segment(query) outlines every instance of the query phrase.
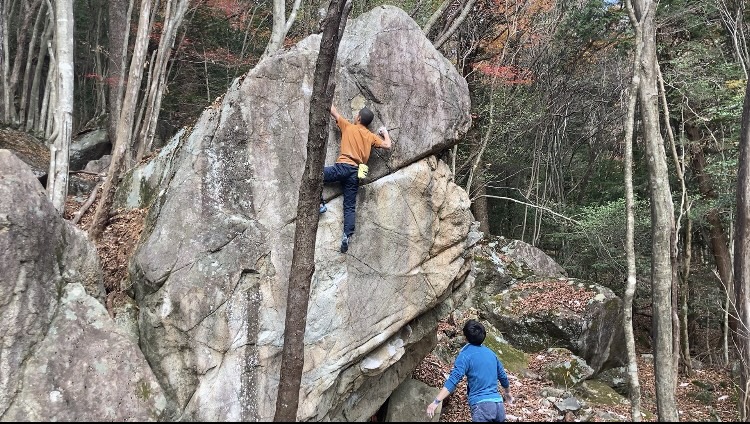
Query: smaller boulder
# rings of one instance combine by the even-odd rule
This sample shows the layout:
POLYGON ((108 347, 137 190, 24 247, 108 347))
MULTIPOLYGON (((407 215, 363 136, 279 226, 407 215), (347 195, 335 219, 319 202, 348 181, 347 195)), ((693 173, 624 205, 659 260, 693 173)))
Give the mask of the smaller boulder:
POLYGON ((437 390, 422 382, 411 378, 407 378, 398 386, 389 399, 385 418, 385 422, 439 422, 442 409, 442 403, 438 406, 432 418, 428 417, 425 411, 426 407, 435 397, 437 390))
POLYGON ((573 354, 569 350, 562 348, 551 348, 546 352, 552 356, 552 361, 544 365, 543 369, 546 372, 547 378, 559 387, 572 387, 577 385, 593 375, 594 371, 583 359, 573 354))
POLYGON ((527 352, 535 352, 552 347, 564 347, 581 357, 598 373, 602 369, 625 365, 625 351, 622 323, 621 301, 612 291, 605 287, 573 279, 530 279, 514 284, 509 289, 487 299, 482 304, 487 320, 497 328, 512 345, 527 352))
POLYGON ((109 154, 111 150, 111 146, 106 129, 96 129, 79 135, 71 142, 69 153, 69 166, 71 171, 76 171, 84 169, 89 161, 100 159, 104 155, 109 154))

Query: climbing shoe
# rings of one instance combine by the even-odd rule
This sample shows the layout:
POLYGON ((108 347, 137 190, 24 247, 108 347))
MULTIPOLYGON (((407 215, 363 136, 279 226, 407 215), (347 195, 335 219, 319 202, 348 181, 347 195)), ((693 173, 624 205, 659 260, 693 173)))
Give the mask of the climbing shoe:
POLYGON ((326 204, 322 203, 321 202, 319 209, 319 213, 325 213, 327 211, 327 207, 326 204))
POLYGON ((348 249, 349 245, 350 239, 347 235, 344 234, 342 238, 340 249, 341 254, 342 253, 346 253, 348 249))

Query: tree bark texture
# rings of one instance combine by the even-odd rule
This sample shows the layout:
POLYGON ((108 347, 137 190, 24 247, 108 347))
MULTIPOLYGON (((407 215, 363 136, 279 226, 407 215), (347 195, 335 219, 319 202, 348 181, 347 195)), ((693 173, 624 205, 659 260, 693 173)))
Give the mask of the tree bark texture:
MULTIPOLYGON (((40 6, 41 0, 25 0, 23 3, 22 20, 17 33, 16 42, 18 46, 13 62, 13 66, 10 74, 8 84, 8 89, 11 99, 10 104, 7 105, 10 111, 10 121, 17 125, 18 115, 18 110, 14 99, 17 95, 16 90, 20 77, 22 64, 25 63, 24 56, 28 50, 19 46, 26 46, 26 40, 30 33, 29 29, 36 14, 36 10, 40 6)), ((71 28, 70 39, 71 46, 74 43, 72 30, 71 28)), ((72 23, 73 17, 72 4, 69 14, 72 23)), ((59 15, 57 18, 59 32, 59 15)), ((67 5, 67 1, 62 2, 67 5)))
POLYGON ((485 234, 490 235, 489 219, 489 215, 486 186, 486 182, 484 172, 478 172, 474 179, 472 191, 473 197, 471 208, 475 220, 479 221, 479 230, 485 234))
POLYGON ((129 70, 128 80, 113 146, 112 155, 107 177, 102 189, 102 194, 94 214, 89 230, 89 234, 93 240, 98 239, 107 224, 114 197, 115 191, 131 147, 132 129, 136 105, 143 73, 143 66, 147 51, 148 43, 148 37, 151 27, 151 18, 152 0, 142 0, 137 33, 133 54, 129 70))
POLYGON ((472 211, 475 217, 480 223, 480 231, 489 234, 489 221, 488 208, 486 194, 486 184, 484 176, 483 162, 482 157, 492 135, 494 118, 493 113, 495 104, 493 100, 490 106, 488 127, 479 144, 471 144, 470 150, 470 154, 473 159, 469 171, 466 189, 470 194, 472 202, 472 211))
POLYGON ((443 33, 439 35, 433 43, 436 49, 440 49, 445 42, 453 35, 466 18, 476 2, 476 0, 467 0, 467 1, 463 8, 461 13, 443 33))
MULTIPOLYGON (((29 87, 32 82, 31 76, 36 56, 34 53, 36 49, 36 44, 39 39, 40 29, 43 33, 44 30, 40 28, 43 22, 47 22, 47 18, 44 13, 46 9, 46 4, 42 3, 37 12, 31 37, 28 44, 26 61, 20 97, 18 120, 21 125, 25 125, 29 100, 29 87)), ((37 60, 37 67, 39 67, 39 63, 37 60)))
POLYGON ((0 0, 0 97, 3 101, 0 105, 0 116, 5 116, 6 105, 9 103, 9 96, 6 96, 7 92, 7 77, 6 79, 7 71, 7 61, 6 57, 7 47, 7 38, 6 33, 7 29, 6 8, 6 0, 0 0))
POLYGON ((295 0, 288 20, 286 17, 286 0, 273 0, 273 18, 272 31, 267 45, 263 57, 269 56, 274 53, 282 47, 286 35, 294 21, 301 2, 301 0, 295 0))
POLYGON ((735 301, 738 311, 739 329, 733 333, 740 358, 740 387, 739 409, 741 421, 747 421, 750 416, 750 335, 748 331, 750 327, 750 83, 747 84, 743 108, 738 162, 737 189, 736 203, 737 207, 735 244, 734 245, 734 269, 735 301))
POLYGON ((127 1, 108 1, 108 46, 109 50, 107 80, 108 96, 108 112, 109 116, 108 129, 109 141, 113 144, 116 137, 117 126, 121 109, 125 85, 125 71, 127 56, 127 49, 129 37, 129 29, 133 5, 133 0, 127 1))
POLYGON ((676 374, 674 366, 672 293, 673 285, 673 268, 674 214, 665 149, 660 130, 658 99, 658 76, 656 42, 656 25, 655 20, 656 2, 652 0, 636 0, 634 10, 642 31, 643 48, 640 64, 642 73, 639 90, 639 96, 649 174, 652 227, 652 247, 651 268, 654 342, 655 375, 657 406, 659 421, 679 422, 676 404, 676 374))
POLYGON ((684 247, 683 251, 680 294, 680 327, 681 335, 680 339, 681 345, 681 358, 682 356, 686 375, 693 376, 693 371, 690 353, 690 346, 688 328, 688 306, 690 298, 690 289, 689 278, 691 270, 692 252, 692 220, 687 216, 685 230, 685 235, 683 243, 684 247))
MULTIPOLYGON (((48 40, 46 50, 49 57, 49 67, 45 81, 45 86, 43 93, 42 105, 40 109, 40 116, 37 122, 37 131, 44 134, 47 137, 51 136, 52 128, 50 116, 55 115, 50 112, 56 103, 54 86, 55 82, 56 68, 55 55, 52 49, 52 44, 50 40, 48 40)), ((54 22, 50 25, 54 28, 54 22)))
MULTIPOLYGON (((705 217, 709 224, 710 243, 716 267, 724 289, 731 297, 732 289, 732 260, 729 249, 729 242, 718 208, 710 208, 705 217)), ((698 183, 698 187, 702 196, 709 201, 717 200, 718 195, 714 189, 710 179, 705 170, 706 166, 706 160, 698 128, 687 126, 687 133, 691 141, 695 142, 691 152, 692 156, 691 166, 698 183)), ((731 319, 729 327, 736 331, 736 324, 731 319)), ((734 315, 734 311, 730 311, 730 315, 734 315)))
POLYGON ((281 422, 296 422, 301 382, 304 365, 304 342, 311 281, 315 266, 314 260, 316 236, 319 217, 319 201, 323 186, 322 173, 328 135, 329 115, 335 87, 333 76, 338 49, 351 5, 349 0, 331 0, 323 25, 323 31, 315 70, 309 117, 309 127, 306 162, 299 194, 295 230, 295 242, 291 267, 286 308, 285 327, 280 376, 274 421, 281 422))
POLYGON ((27 108, 23 116, 25 116, 25 124, 24 128, 28 132, 37 127, 37 120, 40 114, 39 111, 40 88, 41 84, 42 68, 39 64, 43 63, 46 57, 46 45, 47 41, 51 35, 50 26, 46 22, 49 20, 45 18, 45 25, 37 52, 35 55, 37 64, 34 68, 33 74, 30 78, 30 82, 31 86, 29 95, 29 99, 26 105, 27 108))
POLYGON ((73 110, 74 96, 74 31, 73 0, 57 0, 55 4, 56 26, 55 37, 57 64, 57 101, 55 117, 55 137, 50 148, 50 167, 47 184, 48 195, 53 205, 60 214, 64 213, 67 196, 69 160, 69 149, 72 137, 73 110))
MULTIPOLYGON (((29 97, 29 103, 26 115, 26 131, 38 130, 43 127, 41 122, 42 110, 43 105, 39 104, 40 91, 43 87, 42 77, 43 73, 43 65, 47 57, 47 46, 52 36, 54 25, 52 21, 52 12, 48 10, 44 20, 44 27, 38 49, 38 54, 35 55, 36 63, 31 83, 31 91, 29 97)), ((46 5, 41 7, 46 9, 46 5)))
POLYGON ((629 394, 631 405, 631 417, 634 422, 642 422, 641 405, 641 393, 638 373, 637 356, 633 326, 633 300, 637 286, 634 235, 635 218, 634 213, 635 202, 633 184, 633 141, 636 109, 640 79, 640 65, 643 43, 641 36, 641 28, 634 15, 632 3, 628 0, 626 4, 630 18, 635 30, 635 48, 633 62, 633 74, 629 89, 627 116, 625 122, 624 179, 626 198, 626 236, 627 282, 623 300, 623 322, 628 361, 627 368, 628 372, 629 394))
POLYGON ((178 0, 177 5, 173 4, 173 0, 169 0, 167 4, 167 15, 163 26, 161 38, 153 70, 150 74, 150 86, 145 100, 146 106, 146 111, 142 121, 141 131, 137 133, 134 162, 140 161, 153 141, 162 101, 164 90, 167 83, 167 66, 177 34, 188 8, 189 0, 178 0))

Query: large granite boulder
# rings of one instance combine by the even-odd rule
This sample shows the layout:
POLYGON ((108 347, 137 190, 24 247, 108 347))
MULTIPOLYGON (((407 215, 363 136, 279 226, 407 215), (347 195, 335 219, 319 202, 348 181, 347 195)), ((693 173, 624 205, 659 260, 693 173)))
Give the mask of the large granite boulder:
POLYGON ((487 236, 475 248, 475 274, 474 287, 465 307, 476 308, 480 317, 496 327, 511 345, 530 353, 557 347, 566 348, 585 360, 596 372, 623 365, 626 361, 626 354, 622 321, 622 302, 610 289, 590 282, 565 277, 565 270, 542 251, 521 241, 494 236, 487 236))
POLYGON ((83 232, 62 219, 49 201, 43 188, 29 167, 8 150, 0 150, 0 241, 0 316, 3 324, 0 328, 0 415, 2 421, 135 421, 160 419, 167 404, 159 385, 136 343, 119 331, 103 306, 104 288, 96 249, 83 232))
MULTIPOLYGON (((214 421, 269 420, 273 417, 281 358, 287 290, 292 254, 297 199, 305 162, 311 90, 320 37, 316 34, 266 59, 234 84, 190 129, 177 135, 155 160, 156 165, 133 172, 118 197, 120 204, 151 207, 142 239, 131 266, 132 293, 138 304, 141 347, 166 393, 169 419, 214 421)), ((449 167, 433 155, 454 144, 470 125, 468 85, 451 63, 432 46, 416 23, 402 10, 384 5, 348 22, 339 50, 334 105, 350 119, 365 104, 375 112, 374 128, 384 123, 393 129, 394 148, 376 152, 357 200, 357 229, 347 255, 338 252, 343 221, 338 187, 326 188, 329 210, 320 218, 305 340, 305 364, 297 419, 363 421, 372 416, 435 344, 437 320, 465 298, 471 279, 470 248, 479 238, 466 192, 453 183, 449 167)), ((333 163, 338 151, 339 134, 332 123, 326 161, 333 163)))
POLYGON ((566 348, 585 360, 595 373, 608 368, 623 366, 626 356, 622 318, 622 302, 610 289, 595 284, 573 279, 527 279, 515 284, 509 289, 487 299, 482 312, 503 334, 511 344, 528 352, 535 352, 549 348, 566 348))

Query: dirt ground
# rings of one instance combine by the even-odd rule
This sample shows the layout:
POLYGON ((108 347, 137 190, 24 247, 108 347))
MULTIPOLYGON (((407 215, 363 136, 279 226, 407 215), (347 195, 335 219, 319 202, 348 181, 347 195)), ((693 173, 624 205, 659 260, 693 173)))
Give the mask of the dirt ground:
MULTIPOLYGON (((719 367, 705 367, 696 371, 692 378, 680 374, 677 390, 677 403, 681 421, 737 421, 738 417, 732 380, 729 372, 719 367)), ((554 387, 552 382, 544 378, 542 369, 547 362, 551 361, 555 358, 544 351, 530 354, 529 372, 537 378, 528 378, 508 372, 514 403, 506 405, 507 421, 539 422, 562 421, 580 421, 583 410, 575 414, 561 414, 551 406, 542 394, 544 389, 554 387), (556 412, 550 415, 550 408, 556 412)), ((639 350, 638 372, 642 395, 642 411, 645 415, 643 421, 657 421, 655 397, 654 374, 653 362, 648 358, 649 351, 639 350)), ((465 378, 453 393, 443 403, 440 422, 471 422, 471 416, 467 402, 465 378)), ((419 365, 413 374, 414 378, 436 388, 436 395, 450 372, 452 364, 446 364, 430 353, 419 365)), ((592 411, 587 412, 594 417, 590 421, 632 421, 629 402, 618 405, 591 405, 592 411), (600 414, 592 414, 596 410, 600 414)), ((446 322, 441 322, 437 330, 449 334, 460 334, 462 330, 446 322)), ((443 344, 447 338, 442 336, 443 344)))

